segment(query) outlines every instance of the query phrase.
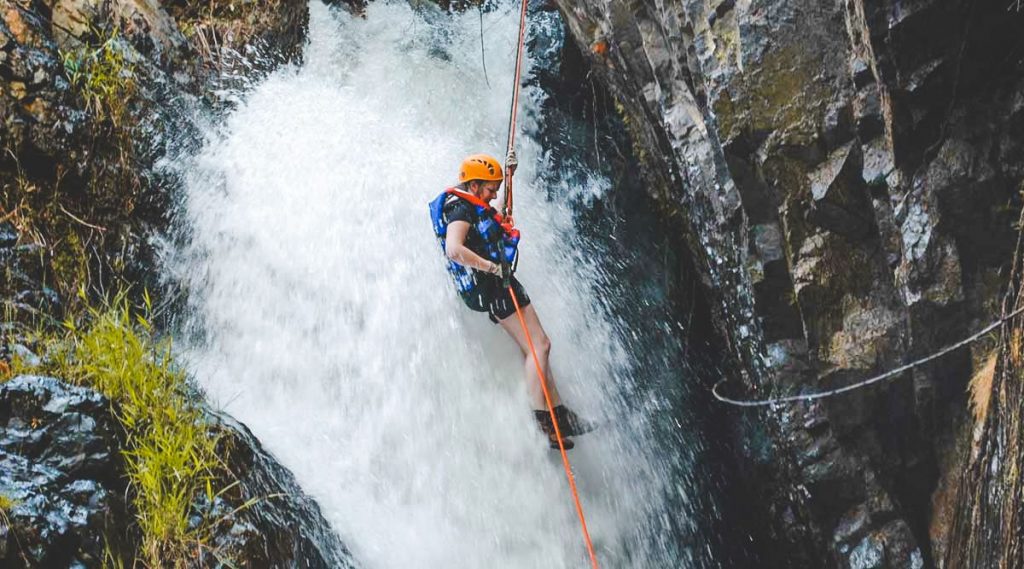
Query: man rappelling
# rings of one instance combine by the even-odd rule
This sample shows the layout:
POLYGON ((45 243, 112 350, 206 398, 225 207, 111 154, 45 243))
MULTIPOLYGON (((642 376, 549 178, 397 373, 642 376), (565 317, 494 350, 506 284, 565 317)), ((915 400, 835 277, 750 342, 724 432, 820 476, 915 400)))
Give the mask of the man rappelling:
MULTIPOLYGON (((442 192, 429 206, 436 235, 448 259, 448 270, 462 299, 471 310, 486 313, 491 321, 501 326, 516 342, 523 353, 527 385, 530 392, 535 417, 542 431, 547 435, 551 448, 559 449, 559 432, 564 449, 573 449, 574 443, 568 437, 586 433, 590 428, 562 403, 551 372, 549 358, 551 343, 523 286, 513 275, 518 257, 519 232, 513 226, 511 217, 503 217, 489 203, 496 198, 504 176, 501 166, 495 158, 485 154, 474 154, 463 160, 459 174, 459 184, 442 192), (544 392, 544 380, 553 413, 549 411, 544 392), (557 430, 551 418, 552 413, 559 424, 557 430)), ((510 176, 517 164, 511 152, 507 163, 510 176)))
POLYGON ((508 134, 506 169, 505 173, 496 159, 486 154, 475 154, 464 159, 460 168, 458 185, 443 192, 429 204, 435 233, 448 261, 448 269, 463 300, 471 310, 488 313, 490 319, 501 326, 514 339, 524 355, 525 374, 535 417, 551 448, 559 450, 592 568, 599 569, 599 563, 590 537, 571 466, 566 450, 576 446, 568 437, 582 434, 592 429, 562 404, 551 372, 549 359, 551 344, 523 287, 513 275, 518 261, 519 232, 515 229, 512 217, 513 200, 512 183, 517 163, 515 152, 516 123, 525 37, 528 0, 521 0, 519 32, 508 134), (500 215, 490 204, 496 197, 504 179, 505 185, 505 201, 500 215))

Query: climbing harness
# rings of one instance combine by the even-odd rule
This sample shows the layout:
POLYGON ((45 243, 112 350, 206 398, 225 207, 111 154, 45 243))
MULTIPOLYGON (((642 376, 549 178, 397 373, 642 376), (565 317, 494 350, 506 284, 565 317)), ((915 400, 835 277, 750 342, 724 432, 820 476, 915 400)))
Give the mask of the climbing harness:
MULTIPOLYGON (((485 202, 474 195, 454 188, 448 188, 429 203, 429 207, 432 223, 442 251, 446 251, 447 222, 444 216, 444 206, 451 200, 462 199, 475 207, 476 221, 473 225, 484 242, 485 257, 495 263, 506 264, 514 268, 517 261, 517 249, 520 238, 519 231, 506 222, 503 217, 485 202)), ((472 270, 448 258, 447 269, 452 276, 459 293, 463 295, 472 294, 477 291, 478 284, 472 270)))
MULTIPOLYGON (((599 565, 590 537, 571 466, 566 452, 559 425, 550 396, 545 375, 541 366, 517 296, 509 282, 504 282, 513 301, 519 322, 525 335, 540 382, 545 401, 555 432, 563 464, 574 502, 592 567, 598 569, 599 565)), ((517 111, 520 88, 521 66, 524 47, 527 9, 527 0, 522 0, 521 5, 519 35, 515 67, 515 78, 508 130, 508 139, 506 151, 507 158, 513 156, 515 138, 517 111)), ((515 168, 507 162, 505 170, 505 201, 502 211, 502 217, 511 219, 513 208, 512 178, 515 168)))
POLYGON ((719 391, 721 386, 729 381, 725 379, 721 380, 713 386, 712 391, 715 398, 724 403, 742 407, 756 407, 822 399, 856 390, 897 376, 907 371, 939 358, 951 352, 968 345, 1003 325, 1016 316, 1024 312, 1024 307, 1021 307, 995 321, 969 337, 947 346, 931 354, 881 374, 853 384, 826 391, 760 400, 740 400, 723 396, 719 391))

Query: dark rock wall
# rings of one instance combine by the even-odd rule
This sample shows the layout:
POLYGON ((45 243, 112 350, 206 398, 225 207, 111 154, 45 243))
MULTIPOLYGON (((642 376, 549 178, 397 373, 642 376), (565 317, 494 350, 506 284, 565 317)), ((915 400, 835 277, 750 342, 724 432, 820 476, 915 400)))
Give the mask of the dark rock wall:
MULTIPOLYGON (((294 60, 302 53, 308 17, 306 2, 277 0, 271 7, 259 2, 170 2, 168 11, 156 0, 1 0, 0 15, 0 220, 12 224, 18 235, 18 245, 35 245, 42 257, 42 284, 65 300, 72 300, 80 287, 92 293, 133 283, 156 288, 152 268, 153 250, 149 238, 166 226, 176 181, 158 166, 160 161, 201 142, 196 120, 225 106, 213 93, 239 88, 284 61, 294 60)), ((18 284, 6 277, 0 288, 5 300, 18 295, 18 284)), ((18 310, 5 319, 37 323, 38 317, 18 310)), ((60 305, 35 306, 61 320, 60 305)))
MULTIPOLYGON (((140 296, 144 286, 157 293, 151 238, 166 226, 177 181, 162 171, 158 163, 203 142, 196 121, 209 120, 230 105, 214 95, 217 89, 239 90, 283 62, 297 60, 304 44, 308 14, 306 2, 299 0, 208 2, 140 0, 0 0, 0 299, 4 311, 0 335, 0 383, 11 373, 7 363, 15 354, 30 363, 37 331, 60 326, 67 310, 74 310, 79 287, 93 297, 129 285, 140 296), (85 68, 92 54, 113 65, 85 68), (82 77, 98 79, 86 89, 82 77), (107 88, 113 96, 92 97, 107 88)), ((0 567, 100 567, 108 546, 118 558, 132 558, 138 545, 122 461, 123 437, 109 413, 109 402, 89 390, 66 386, 54 379, 20 377, 0 385, 0 493, 16 502, 9 512, 0 512, 0 567)), ((264 451, 244 426, 210 412, 230 471, 240 483, 208 504, 196 502, 196 518, 218 519, 214 546, 245 566, 350 567, 352 560, 313 502, 297 488, 293 476, 264 451)), ((215 557, 196 559, 197 566, 218 566, 215 557)))
MULTIPOLYGON (((675 220, 667 228, 684 236, 737 370, 757 395, 819 390, 863 379, 961 338, 991 320, 1012 251, 1023 155, 1021 92, 1024 16, 996 3, 919 1, 562 1, 558 5, 592 68, 617 98, 649 183, 647 190, 675 220)), ((964 389, 972 367, 971 355, 961 351, 886 385, 817 404, 784 406, 761 415, 746 432, 750 475, 765 485, 767 516, 774 521, 765 556, 775 566, 917 567, 934 563, 928 529, 932 517, 931 492, 950 473, 952 441, 962 434, 964 389), (769 453, 758 452, 765 437, 771 442, 769 453)))
POLYGON ((566 202, 565 189, 590 183, 595 173, 608 181, 613 189, 597 199, 569 197, 584 255, 600 260, 601 275, 593 293, 602 297, 635 363, 632 373, 636 388, 626 398, 635 402, 651 398, 668 404, 648 417, 663 453, 687 492, 668 506, 681 512, 664 531, 665 547, 678 548, 688 567, 756 566, 758 561, 749 542, 751 536, 762 534, 763 520, 750 518, 749 500, 756 498, 756 492, 737 476, 731 426, 722 407, 714 405, 710 392, 680 380, 678 376, 716 368, 722 360, 702 288, 698 284, 682 235, 661 231, 667 222, 658 204, 644 192, 646 182, 635 170, 637 161, 628 132, 606 87, 589 72, 579 48, 570 40, 564 21, 550 4, 533 3, 527 17, 531 23, 525 47, 532 60, 527 84, 545 93, 538 119, 524 131, 545 149, 543 185, 554 203, 566 202))
MULTIPOLYGON (((948 513, 943 521, 950 528, 943 548, 936 552, 944 568, 963 569, 978 567, 1024 567, 1024 479, 1020 474, 1024 465, 1024 447, 1020 444, 1024 437, 1024 381, 1024 320, 1018 315, 1000 330, 998 346, 985 369, 972 379, 972 406, 975 428, 963 452, 965 467, 963 477, 945 486, 954 488, 944 493, 948 513)), ((1002 308, 1008 312, 1022 310, 1023 292, 1021 270, 1024 266, 1019 242, 1015 256, 1010 288, 1002 308)))

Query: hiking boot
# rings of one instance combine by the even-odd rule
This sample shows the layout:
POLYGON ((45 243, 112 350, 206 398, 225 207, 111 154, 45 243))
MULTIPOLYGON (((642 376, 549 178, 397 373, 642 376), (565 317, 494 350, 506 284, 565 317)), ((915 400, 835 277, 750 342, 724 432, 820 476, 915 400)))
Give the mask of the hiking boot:
POLYGON ((572 411, 563 405, 557 405, 554 410, 562 436, 578 436, 592 431, 596 428, 596 424, 582 419, 572 411))
MULTIPOLYGON (((555 449, 559 449, 558 437, 551 420, 550 413, 545 410, 535 410, 534 415, 542 431, 547 435, 550 448, 555 449)), ((562 444, 566 450, 572 449, 574 445, 573 441, 567 438, 565 433, 563 433, 562 444)))

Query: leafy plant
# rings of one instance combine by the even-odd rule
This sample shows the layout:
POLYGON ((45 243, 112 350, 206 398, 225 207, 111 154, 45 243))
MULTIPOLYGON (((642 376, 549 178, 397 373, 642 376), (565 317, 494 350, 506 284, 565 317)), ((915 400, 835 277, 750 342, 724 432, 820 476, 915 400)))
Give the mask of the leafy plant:
POLYGON ((189 523, 195 501, 226 478, 227 469, 217 453, 218 437, 194 404, 186 376, 173 362, 171 339, 157 337, 150 322, 151 304, 146 293, 143 307, 132 307, 123 292, 107 303, 86 309, 84 323, 66 321, 64 336, 51 342, 41 365, 44 371, 93 388, 112 400, 114 413, 126 432, 128 444, 123 451, 138 524, 142 537, 141 552, 142 562, 149 567, 183 567, 202 550, 220 556, 207 546, 216 520, 204 520, 197 525, 189 523))

